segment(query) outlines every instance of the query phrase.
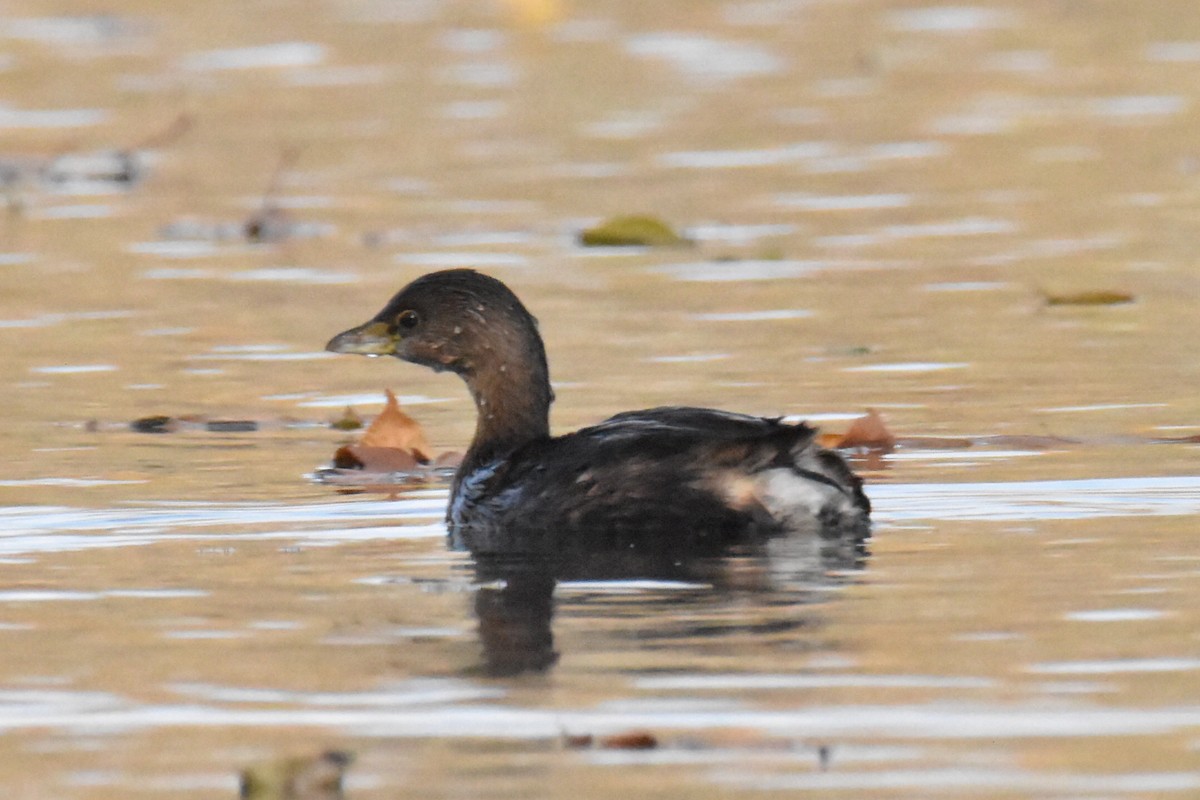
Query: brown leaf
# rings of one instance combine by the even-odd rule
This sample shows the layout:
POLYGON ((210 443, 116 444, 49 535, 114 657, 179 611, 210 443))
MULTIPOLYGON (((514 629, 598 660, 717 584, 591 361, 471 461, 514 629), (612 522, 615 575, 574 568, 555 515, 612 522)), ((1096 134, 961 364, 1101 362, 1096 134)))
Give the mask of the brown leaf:
POLYGON ((343 446, 336 449, 333 461, 333 466, 338 469, 349 470, 358 470, 363 469, 364 463, 354 452, 353 446, 343 446))
POLYGON ((340 448, 334 453, 333 466, 339 469, 361 470, 365 472, 378 473, 411 472, 419 471, 421 465, 411 452, 397 448, 356 445, 348 445, 340 448))
POLYGON ((867 414, 854 420, 838 445, 843 448, 854 448, 858 447, 891 450, 895 445, 896 441, 895 437, 887 427, 882 418, 875 410, 869 408, 867 414))
POLYGON ((827 449, 835 449, 841 446, 844 436, 843 434, 827 432, 820 432, 817 437, 817 441, 820 447, 827 449))
POLYGON ((571 734, 564 731, 561 738, 563 746, 569 749, 586 749, 591 747, 594 742, 594 737, 590 734, 571 734))
POLYGON ((418 462, 426 463, 432 460, 432 451, 419 424, 416 420, 401 411, 397 399, 389 388, 386 392, 387 403, 384 409, 364 433, 358 443, 360 447, 385 448, 392 448, 410 453, 418 462))
POLYGON ((630 731, 600 738, 598 744, 601 748, 608 749, 643 750, 655 749, 658 745, 658 740, 653 734, 647 731, 630 731))

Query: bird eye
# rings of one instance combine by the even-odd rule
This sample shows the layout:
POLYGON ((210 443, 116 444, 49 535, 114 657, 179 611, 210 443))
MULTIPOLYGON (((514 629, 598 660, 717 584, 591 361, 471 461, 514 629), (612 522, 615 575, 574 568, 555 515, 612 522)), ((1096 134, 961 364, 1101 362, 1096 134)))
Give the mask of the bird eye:
POLYGON ((406 310, 397 317, 396 323, 399 328, 406 330, 411 330, 417 326, 420 320, 419 316, 416 311, 406 310))

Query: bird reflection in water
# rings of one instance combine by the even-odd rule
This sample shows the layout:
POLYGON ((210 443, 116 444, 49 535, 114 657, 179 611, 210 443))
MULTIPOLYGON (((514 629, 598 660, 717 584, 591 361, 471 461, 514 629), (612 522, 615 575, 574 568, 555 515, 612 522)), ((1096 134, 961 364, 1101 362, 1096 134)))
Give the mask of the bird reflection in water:
MULTIPOLYGON (((795 613, 799 606, 826 601, 831 590, 850 581, 865 564, 868 553, 865 544, 818 540, 811 537, 784 537, 728 545, 717 553, 639 552, 635 550, 576 549, 568 553, 535 552, 523 547, 527 537, 520 531, 510 531, 511 550, 473 553, 477 589, 473 598, 483 656, 478 671, 493 678, 549 671, 559 660, 552 627, 556 587, 591 582, 612 582, 618 590, 623 581, 632 589, 648 580, 692 590, 674 593, 670 619, 649 612, 637 623, 645 626, 635 634, 642 638, 714 637, 730 632, 727 628, 715 627, 711 620, 687 622, 689 602, 695 609, 734 595, 757 598, 762 605, 787 604, 787 620, 766 623, 772 633, 804 627, 812 621, 808 615, 795 613)), ((740 620, 734 627, 744 633, 763 621, 740 620)), ((660 607, 658 603, 648 602, 648 612, 660 607)), ((458 539, 452 529, 451 544, 458 539)))

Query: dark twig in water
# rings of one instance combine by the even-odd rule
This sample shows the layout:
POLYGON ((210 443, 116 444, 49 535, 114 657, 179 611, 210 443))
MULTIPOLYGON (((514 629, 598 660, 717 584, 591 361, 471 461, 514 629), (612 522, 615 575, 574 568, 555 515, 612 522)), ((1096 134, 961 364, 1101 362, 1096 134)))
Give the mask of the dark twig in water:
POLYGON ((278 162, 263 196, 260 208, 244 222, 243 231, 247 240, 254 242, 267 242, 280 241, 288 237, 292 227, 285 212, 277 203, 277 198, 285 172, 293 166, 300 157, 300 149, 295 147, 285 147, 281 152, 278 162))

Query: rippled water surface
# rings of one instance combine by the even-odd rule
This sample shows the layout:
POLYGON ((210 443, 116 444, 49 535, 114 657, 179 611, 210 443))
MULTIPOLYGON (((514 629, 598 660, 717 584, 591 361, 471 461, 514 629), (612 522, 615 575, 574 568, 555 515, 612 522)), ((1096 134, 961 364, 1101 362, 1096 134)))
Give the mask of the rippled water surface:
POLYGON ((918 4, 866 0, 679 2, 332 0, 296 3, 43 3, 14 0, 0 8, 0 335, 4 462, 0 469, 0 787, 5 798, 234 797, 243 766, 334 749, 353 751, 347 797, 1190 797, 1200 794, 1200 573, 1200 358, 1195 345, 1200 253, 1200 18, 1190 2, 918 4), (555 429, 568 430, 627 408, 686 403, 816 420, 833 431, 874 407, 908 446, 859 462, 876 508, 876 535, 863 567, 826 573, 787 548, 664 580, 569 580, 525 617, 444 542, 445 485, 345 495, 310 478, 347 436, 326 426, 348 403, 370 416, 391 386, 440 451, 464 447, 474 413, 458 381, 409 366, 325 354, 328 336, 366 318, 407 279, 448 266, 476 266, 509 281, 540 319, 556 384, 555 429), (603 217, 630 213, 659 215, 694 242, 684 249, 579 248, 575 234, 603 217), (494 658, 529 630, 558 661, 543 673, 494 678, 494 658), (649 731, 657 749, 568 748, 566 735, 606 735, 649 731), (1133 297, 1117 305, 1051 305, 1046 299, 1101 291, 1133 297), (128 422, 157 413, 184 420, 173 433, 135 434, 128 422), (208 432, 204 420, 253 421, 255 431, 208 432))

